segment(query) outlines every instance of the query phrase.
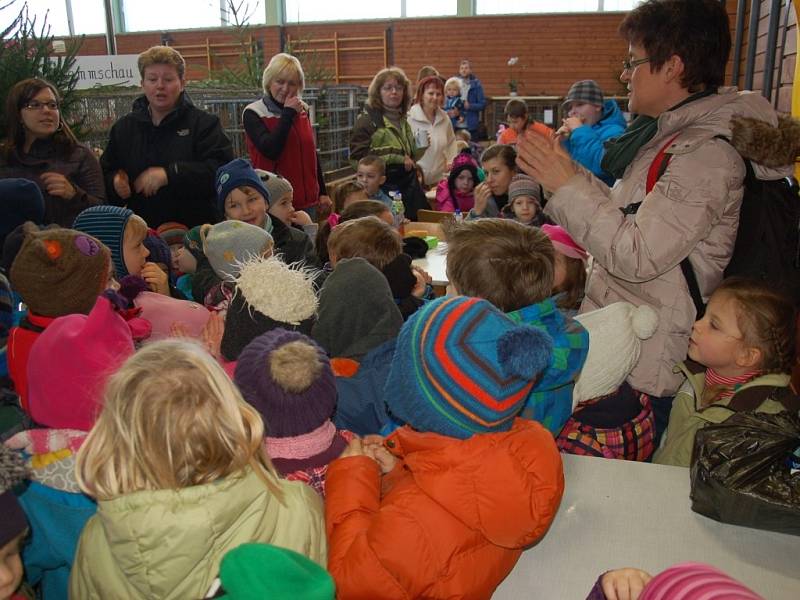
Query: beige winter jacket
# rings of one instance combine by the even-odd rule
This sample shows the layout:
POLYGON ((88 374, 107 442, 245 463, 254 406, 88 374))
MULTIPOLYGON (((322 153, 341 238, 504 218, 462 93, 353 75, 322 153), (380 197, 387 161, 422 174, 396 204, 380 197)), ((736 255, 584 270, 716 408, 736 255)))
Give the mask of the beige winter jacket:
MULTIPOLYGON (((721 281, 723 272, 731 257, 737 229, 745 171, 744 162, 730 144, 713 136, 731 137, 730 120, 732 116, 747 116, 777 125, 777 115, 763 96, 722 87, 717 94, 703 98, 660 116, 657 135, 641 148, 621 179, 611 188, 582 170, 552 196, 545 211, 594 257, 581 313, 622 301, 652 306, 659 314, 658 332, 642 343, 641 357, 628 379, 633 388, 658 396, 674 395, 683 378, 672 369, 685 358, 690 334, 696 312, 679 264, 688 255, 705 301, 721 281), (657 153, 675 134, 680 134, 666 152, 674 154, 667 168, 650 193, 645 197, 646 175, 657 153), (619 209, 633 202, 643 202, 636 214, 625 216, 619 209)), ((791 167, 771 169, 755 164, 757 178, 778 179, 791 174, 791 167)))

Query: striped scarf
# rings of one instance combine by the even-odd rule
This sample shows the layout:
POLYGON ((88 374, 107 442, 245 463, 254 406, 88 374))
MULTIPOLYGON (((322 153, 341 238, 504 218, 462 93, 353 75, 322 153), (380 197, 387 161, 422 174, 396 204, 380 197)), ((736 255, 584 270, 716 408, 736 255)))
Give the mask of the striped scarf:
POLYGON ((760 371, 754 371, 746 373, 742 375, 728 377, 720 375, 710 368, 705 371, 705 379, 704 388, 708 390, 715 387, 718 391, 714 396, 714 400, 725 400, 730 398, 745 384, 760 375, 760 371))

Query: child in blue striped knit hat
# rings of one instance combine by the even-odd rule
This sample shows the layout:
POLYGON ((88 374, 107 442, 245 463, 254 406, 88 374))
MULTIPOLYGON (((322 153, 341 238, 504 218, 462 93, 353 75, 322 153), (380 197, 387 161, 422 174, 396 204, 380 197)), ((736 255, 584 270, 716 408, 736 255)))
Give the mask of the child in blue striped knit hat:
POLYGON ((76 218, 73 224, 73 229, 92 235, 108 247, 111 252, 117 281, 128 275, 138 276, 145 280, 150 291, 170 296, 169 277, 157 264, 148 261, 149 251, 143 244, 148 233, 148 226, 143 219, 127 208, 108 205, 98 205, 83 210, 76 218))
POLYGON ((451 232, 448 237, 447 271, 450 284, 457 293, 486 299, 508 315, 513 321, 533 326, 547 332, 553 340, 554 348, 551 360, 534 385, 521 413, 523 417, 539 421, 556 436, 572 413, 574 383, 586 360, 589 346, 589 336, 584 327, 561 311, 551 296, 554 276, 554 248, 548 237, 537 227, 526 226, 508 219, 482 219, 465 223, 451 232))
POLYGON ((329 548, 328 567, 341 597, 446 598, 489 598, 515 564, 524 549, 545 534, 559 505, 564 486, 561 459, 551 434, 537 422, 516 418, 537 376, 550 362, 552 349, 551 337, 541 330, 515 323, 485 300, 458 296, 441 298, 426 304, 410 317, 401 330, 384 395, 389 413, 406 424, 384 439, 374 435, 352 440, 340 458, 329 464, 326 483, 326 520, 329 548))

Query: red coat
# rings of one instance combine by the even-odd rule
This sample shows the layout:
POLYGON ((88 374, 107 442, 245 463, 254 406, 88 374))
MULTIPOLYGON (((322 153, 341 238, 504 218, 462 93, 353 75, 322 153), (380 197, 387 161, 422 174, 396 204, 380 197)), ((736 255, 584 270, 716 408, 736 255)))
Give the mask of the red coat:
POLYGON ((544 535, 556 513, 564 488, 561 459, 551 434, 536 422, 517 419, 509 432, 476 435, 464 441, 432 433, 420 433, 404 426, 386 439, 386 447, 400 459, 394 470, 382 478, 374 460, 361 456, 340 458, 330 464, 327 476, 326 519, 329 548, 329 570, 335 580, 339 599, 489 598, 516 563, 523 549, 544 535))
POLYGON ((28 383, 28 376, 27 369, 29 354, 34 343, 47 326, 54 321, 56 317, 45 317, 33 314, 29 311, 26 317, 28 326, 13 327, 10 332, 7 344, 7 356, 9 375, 13 382, 15 390, 19 396, 21 407, 26 413, 30 414, 27 395, 28 383))

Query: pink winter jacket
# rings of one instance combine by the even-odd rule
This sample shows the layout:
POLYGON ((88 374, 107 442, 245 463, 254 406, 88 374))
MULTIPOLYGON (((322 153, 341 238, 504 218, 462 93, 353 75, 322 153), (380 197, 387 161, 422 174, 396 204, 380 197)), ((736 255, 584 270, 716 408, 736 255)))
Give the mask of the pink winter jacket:
MULTIPOLYGON (((734 116, 752 117, 777 125, 777 114, 761 95, 722 87, 718 93, 690 103, 675 110, 660 115, 657 135, 641 148, 622 178, 611 188, 584 171, 574 176, 551 197, 544 211, 594 257, 581 312, 590 311, 620 301, 651 305, 660 315, 657 333, 642 343, 640 359, 628 379, 632 387, 656 396, 674 395, 683 377, 673 372, 673 367, 685 358, 696 312, 679 264, 688 255, 705 302, 723 278, 723 271, 732 256, 743 192, 744 163, 734 148, 716 134, 731 138, 730 119, 734 116), (679 134, 667 151, 674 156, 649 195, 645 195, 646 174, 658 151, 675 135, 679 134), (633 202, 643 202, 636 214, 625 216, 619 209, 633 202)), ((755 163, 756 176, 762 179, 778 179, 791 174, 791 167, 771 170, 755 163)))

